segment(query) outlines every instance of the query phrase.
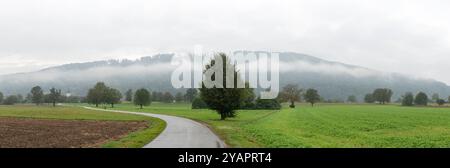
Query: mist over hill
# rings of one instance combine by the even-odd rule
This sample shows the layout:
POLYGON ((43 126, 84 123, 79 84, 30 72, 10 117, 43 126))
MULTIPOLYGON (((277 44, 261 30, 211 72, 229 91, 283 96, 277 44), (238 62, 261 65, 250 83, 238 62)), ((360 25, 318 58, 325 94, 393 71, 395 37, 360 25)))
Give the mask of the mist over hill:
MULTIPOLYGON (((0 90, 7 95, 12 94, 20 94, 25 95, 29 92, 30 88, 37 85, 42 86, 46 91, 51 87, 61 88, 65 93, 70 93, 74 95, 84 96, 89 88, 93 86, 97 81, 103 81, 108 85, 119 89, 123 92, 128 89, 148 88, 154 91, 168 91, 173 93, 185 90, 177 90, 172 87, 170 80, 171 73, 177 67, 170 64, 173 54, 159 54, 159 55, 143 57, 136 60, 111 60, 68 64, 44 69, 36 72, 5 75, 0 76, 0 90)), ((353 95, 357 96, 358 100, 362 100, 364 95, 371 92, 376 88, 391 88, 394 92, 394 99, 396 99, 406 92, 413 92, 424 91, 429 94, 438 93, 443 97, 450 95, 450 87, 442 82, 426 79, 418 79, 402 75, 377 71, 357 66, 324 60, 319 58, 303 54, 288 52, 280 53, 280 87, 290 83, 298 84, 303 88, 314 88, 318 90, 322 97, 326 99, 336 99, 345 100, 349 95, 353 95)))

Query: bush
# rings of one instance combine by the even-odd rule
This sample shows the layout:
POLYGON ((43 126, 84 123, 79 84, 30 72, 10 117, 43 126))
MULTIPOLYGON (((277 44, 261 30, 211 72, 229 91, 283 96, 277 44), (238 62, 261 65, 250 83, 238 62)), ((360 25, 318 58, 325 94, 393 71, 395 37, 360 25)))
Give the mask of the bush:
POLYGON ((277 110, 281 109, 281 105, 279 101, 275 99, 257 99, 256 102, 256 109, 264 109, 273 110, 277 110))
POLYGON ((436 101, 439 106, 441 106, 445 104, 446 103, 445 100, 441 99, 439 99, 436 101))
POLYGON ((200 98, 198 97, 194 99, 192 103, 192 109, 206 109, 208 108, 207 104, 200 98))
POLYGON ((241 109, 253 109, 257 108, 255 103, 251 102, 246 102, 248 103, 243 103, 240 108, 241 109))
POLYGON ((414 100, 414 95, 411 93, 410 92, 406 93, 403 97, 402 102, 402 106, 413 106, 414 100))
POLYGON ((414 101, 416 105, 423 106, 427 106, 428 102, 428 97, 425 93, 421 92, 419 92, 416 96, 414 101))
POLYGON ((17 103, 19 103, 19 99, 18 96, 14 95, 10 95, 12 96, 8 96, 3 102, 4 105, 13 105, 17 103))

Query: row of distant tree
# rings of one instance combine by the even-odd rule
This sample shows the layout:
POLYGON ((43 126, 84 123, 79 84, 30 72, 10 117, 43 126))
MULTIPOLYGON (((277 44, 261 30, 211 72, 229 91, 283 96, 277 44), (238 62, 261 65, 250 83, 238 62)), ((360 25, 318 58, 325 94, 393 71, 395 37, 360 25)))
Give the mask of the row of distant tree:
POLYGON ((54 88, 49 89, 47 93, 45 93, 43 89, 39 86, 36 86, 31 89, 30 93, 28 93, 26 97, 24 97, 20 94, 16 95, 10 95, 5 97, 0 91, 0 103, 2 104, 9 105, 13 105, 19 103, 33 103, 37 105, 47 104, 51 104, 55 107, 58 102, 74 102, 72 103, 80 102, 81 98, 76 96, 70 96, 62 95, 61 90, 54 88))
MULTIPOLYGON (((135 93, 131 88, 125 92, 125 96, 124 101, 132 102, 137 105, 141 107, 150 105, 152 101, 163 102, 167 103, 182 102, 192 102, 197 95, 197 89, 188 89, 185 94, 179 92, 174 96, 169 92, 155 92, 157 91, 151 92, 147 89, 143 88, 135 91, 135 93)), ((117 89, 106 86, 106 84, 102 82, 98 82, 93 88, 89 89, 88 93, 86 97, 86 102, 92 104, 96 105, 96 107, 102 104, 110 104, 112 108, 116 104, 121 103, 123 96, 117 89)))
MULTIPOLYGON (((34 86, 26 97, 20 95, 14 95, 4 96, 0 91, 0 104, 11 105, 18 103, 33 103, 38 105, 45 104, 51 104, 54 106, 58 103, 76 103, 85 102, 97 105, 102 104, 110 104, 113 108, 114 104, 119 104, 122 100, 133 102, 136 96, 132 89, 126 90, 124 98, 119 90, 106 86, 103 82, 99 82, 89 91, 87 97, 71 96, 63 95, 59 89, 51 88, 45 95, 43 89, 39 86, 34 86)), ((281 108, 280 102, 290 102, 290 107, 295 108, 295 102, 308 102, 313 106, 316 102, 337 103, 343 103, 344 101, 323 100, 316 89, 308 89, 305 91, 297 85, 288 84, 284 87, 276 100, 264 100, 257 98, 252 89, 247 88, 245 95, 240 105, 239 109, 277 109, 281 108)), ((177 92, 174 97, 170 92, 160 92, 154 91, 149 93, 151 101, 170 103, 179 102, 188 102, 193 103, 192 108, 200 109, 201 108, 207 108, 206 104, 200 97, 197 89, 187 89, 186 93, 177 92)), ((440 98, 438 94, 433 94, 430 99, 426 93, 420 92, 415 95, 411 92, 407 92, 399 99, 395 103, 400 103, 405 106, 412 106, 414 105, 425 106, 432 102, 441 105, 448 102, 440 98)), ((393 94, 392 90, 385 88, 374 89, 373 93, 366 94, 364 98, 364 103, 375 103, 384 104, 393 102, 391 99, 393 94)), ((353 103, 357 102, 356 96, 350 95, 346 102, 353 103)), ((450 95, 448 101, 450 103, 450 95)))
MULTIPOLYGON (((188 89, 184 95, 182 92, 178 92, 174 95, 173 95, 169 92, 161 92, 153 91, 151 94, 151 98, 153 101, 169 103, 178 102, 192 102, 197 95, 198 94, 196 89, 188 89)), ((125 101, 133 102, 134 93, 132 89, 130 89, 125 92, 125 101)))

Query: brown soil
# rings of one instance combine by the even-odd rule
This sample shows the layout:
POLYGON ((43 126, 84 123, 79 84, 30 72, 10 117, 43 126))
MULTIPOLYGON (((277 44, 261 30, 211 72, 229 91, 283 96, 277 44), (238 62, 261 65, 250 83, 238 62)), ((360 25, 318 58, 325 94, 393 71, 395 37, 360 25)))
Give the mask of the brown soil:
POLYGON ((132 132, 148 127, 148 122, 144 121, 98 121, 76 120, 57 120, 35 119, 5 118, 0 118, 0 148, 73 148, 98 147, 102 144, 110 140, 121 138, 132 132))

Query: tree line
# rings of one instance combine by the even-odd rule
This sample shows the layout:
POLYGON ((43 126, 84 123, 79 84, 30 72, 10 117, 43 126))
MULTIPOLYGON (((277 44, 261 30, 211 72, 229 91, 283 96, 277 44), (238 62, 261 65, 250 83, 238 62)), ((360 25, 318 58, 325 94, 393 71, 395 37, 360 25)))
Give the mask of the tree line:
POLYGON ((9 105, 13 105, 19 103, 32 103, 37 105, 50 104, 55 107, 57 103, 65 103, 63 102, 72 103, 80 103, 82 98, 77 96, 71 96, 63 95, 61 91, 61 90, 52 87, 52 88, 47 91, 47 93, 45 93, 43 89, 39 86, 34 86, 30 91, 25 98, 21 94, 15 95, 4 96, 4 95, 1 91, 0 94, 0 104, 9 105))

